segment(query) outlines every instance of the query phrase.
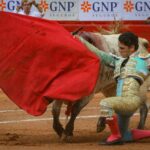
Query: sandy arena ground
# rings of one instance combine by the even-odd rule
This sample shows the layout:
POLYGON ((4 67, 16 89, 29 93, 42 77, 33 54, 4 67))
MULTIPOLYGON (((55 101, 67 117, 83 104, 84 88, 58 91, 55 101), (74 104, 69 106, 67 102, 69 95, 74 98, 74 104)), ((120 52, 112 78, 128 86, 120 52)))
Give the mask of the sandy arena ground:
MULTIPOLYGON (((142 140, 137 142, 131 143, 126 143, 125 145, 117 146, 104 146, 98 145, 99 140, 104 138, 110 133, 107 127, 105 131, 100 134, 96 133, 96 126, 99 110, 98 104, 100 99, 104 97, 102 94, 97 94, 91 102, 83 109, 75 123, 74 137, 72 143, 64 143, 60 142, 58 137, 55 133, 52 127, 51 104, 45 114, 39 117, 34 117, 28 114, 20 109, 13 103, 0 91, 0 150, 82 150, 121 150, 150 150, 150 138, 142 140)), ((139 120, 138 114, 132 117, 131 124, 131 128, 135 128, 139 120)), ((63 125, 65 124, 64 115, 65 107, 64 107, 61 114, 62 120, 61 120, 63 125)), ((150 122, 148 117, 146 124, 145 129, 150 129, 150 122)))

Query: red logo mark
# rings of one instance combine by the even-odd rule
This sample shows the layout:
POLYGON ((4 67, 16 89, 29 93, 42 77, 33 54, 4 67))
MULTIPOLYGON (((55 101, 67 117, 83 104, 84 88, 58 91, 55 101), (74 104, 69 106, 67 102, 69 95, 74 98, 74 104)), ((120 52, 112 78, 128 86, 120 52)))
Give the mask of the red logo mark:
POLYGON ((39 5, 43 8, 44 12, 46 12, 48 8, 48 5, 45 0, 41 0, 39 5))
POLYGON ((131 0, 127 0, 124 4, 124 8, 126 11, 127 12, 132 12, 133 8, 134 10, 134 5, 131 0))
POLYGON ((91 5, 88 1, 84 1, 81 5, 81 10, 82 8, 83 12, 89 12, 90 9, 91 11, 91 5))
POLYGON ((6 7, 6 2, 5 4, 4 0, 1 0, 0 5, 0 10, 3 11, 6 7))

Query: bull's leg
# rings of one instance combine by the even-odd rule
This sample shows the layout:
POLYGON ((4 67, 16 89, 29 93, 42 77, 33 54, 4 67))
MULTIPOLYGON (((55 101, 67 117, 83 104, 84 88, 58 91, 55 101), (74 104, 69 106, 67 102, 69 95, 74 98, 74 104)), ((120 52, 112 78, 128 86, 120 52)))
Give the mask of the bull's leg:
POLYGON ((79 101, 74 104, 72 109, 71 114, 69 121, 66 126, 65 128, 65 132, 64 132, 65 134, 62 140, 64 140, 68 142, 70 142, 73 135, 74 125, 75 120, 77 116, 80 112, 82 109, 83 108, 88 104, 91 98, 92 97, 88 97, 79 101))
POLYGON ((62 104, 63 104, 63 102, 58 100, 55 100, 53 103, 52 109, 53 121, 53 127, 56 132, 59 136, 60 137, 61 137, 63 132, 64 132, 64 130, 60 122, 59 118, 62 104))
POLYGON ((143 104, 140 109, 140 121, 138 125, 138 129, 144 129, 145 122, 147 117, 148 111, 148 106, 145 104, 147 103, 143 103, 143 104))
POLYGON ((148 88, 150 84, 150 75, 144 82, 140 88, 140 95, 141 99, 143 102, 143 103, 140 108, 140 120, 138 125, 138 129, 143 129, 144 127, 148 112, 148 105, 146 104, 148 100, 147 93, 148 88))

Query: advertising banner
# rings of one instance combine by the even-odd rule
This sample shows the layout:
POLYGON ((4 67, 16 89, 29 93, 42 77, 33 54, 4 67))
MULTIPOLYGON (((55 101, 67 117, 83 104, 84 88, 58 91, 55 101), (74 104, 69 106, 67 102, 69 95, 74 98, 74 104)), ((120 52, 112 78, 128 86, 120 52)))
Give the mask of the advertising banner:
MULTIPOLYGON (((76 21, 111 21, 115 19, 116 20, 146 20, 149 16, 150 18, 150 0, 36 0, 36 1, 40 6, 43 10, 44 14, 44 18, 52 20, 57 20, 76 21)), ((21 5, 21 0, 0 0, 0 11, 4 11, 13 12, 16 8, 16 6, 21 5)), ((32 9, 36 9, 33 5, 32 9)))

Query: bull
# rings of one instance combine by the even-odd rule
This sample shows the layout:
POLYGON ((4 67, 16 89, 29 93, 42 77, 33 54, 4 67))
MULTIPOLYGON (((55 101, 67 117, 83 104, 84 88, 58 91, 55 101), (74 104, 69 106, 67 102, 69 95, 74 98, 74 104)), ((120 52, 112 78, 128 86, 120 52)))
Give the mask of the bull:
MULTIPOLYGON (((110 68, 102 64, 98 79, 94 89, 92 93, 88 96, 84 97, 76 102, 72 103, 68 102, 67 105, 68 110, 70 110, 70 118, 67 123, 64 129, 59 119, 61 107, 62 107, 63 101, 55 100, 53 102, 52 107, 53 123, 53 127, 55 131, 61 139, 66 141, 69 142, 73 136, 74 124, 76 118, 80 112, 92 99, 95 93, 102 92, 106 97, 115 95, 116 84, 113 78, 113 70, 110 68), (107 92, 110 91, 112 92, 107 92)), ((83 32, 79 35, 81 36, 88 41, 101 50, 110 53, 110 52, 116 55, 120 55, 117 46, 119 34, 107 35, 103 35, 99 33, 93 33, 83 32)), ((140 91, 140 95, 141 99, 143 102, 143 104, 140 109, 140 120, 138 126, 139 129, 143 129, 144 127, 148 111, 148 107, 146 103, 147 98, 146 94, 149 86, 150 86, 150 75, 145 81, 141 87, 140 91)), ((138 51, 144 58, 147 53, 147 49, 148 43, 147 39, 139 38, 139 47, 138 51)))

